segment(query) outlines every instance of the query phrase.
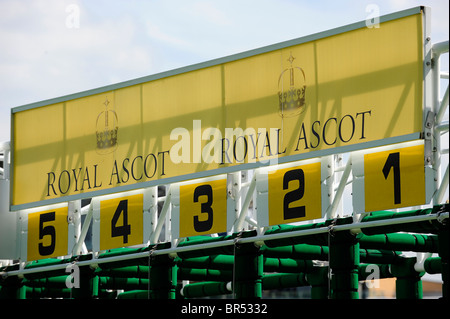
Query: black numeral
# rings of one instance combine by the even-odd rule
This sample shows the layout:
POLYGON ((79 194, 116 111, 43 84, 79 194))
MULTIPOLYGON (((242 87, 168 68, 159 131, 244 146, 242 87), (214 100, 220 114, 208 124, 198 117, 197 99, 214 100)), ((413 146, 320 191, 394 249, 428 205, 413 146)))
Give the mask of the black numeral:
POLYGON ((387 179, 390 173, 392 167, 393 168, 394 188, 394 203, 396 204, 400 204, 401 202, 401 198, 400 175, 400 155, 400 152, 390 153, 382 170, 385 178, 386 179, 387 179))
POLYGON ((291 191, 285 194, 284 198, 283 213, 283 217, 285 220, 289 219, 306 217, 305 206, 290 207, 289 204, 295 201, 299 200, 304 197, 305 186, 304 173, 302 169, 294 169, 296 170, 287 171, 283 178, 283 188, 284 190, 288 189, 289 183, 292 181, 298 181, 299 185, 297 189, 291 191))
POLYGON ((46 236, 50 236, 50 243, 48 246, 44 246, 42 242, 38 244, 38 251, 41 256, 47 256, 53 254, 55 250, 56 244, 56 231, 54 226, 50 225, 44 226, 44 223, 56 220, 55 219, 55 212, 49 212, 40 215, 39 220, 39 239, 42 240, 46 236))
POLYGON ((205 184, 206 185, 201 185, 195 188, 193 198, 194 202, 198 202, 200 196, 206 196, 208 201, 201 203, 201 214, 206 213, 207 215, 207 220, 200 221, 198 216, 194 216, 194 227, 195 231, 199 232, 203 232, 208 231, 212 228, 213 222, 213 210, 211 206, 213 202, 213 191, 211 185, 205 184))
POLYGON ((131 225, 128 224, 128 200, 121 200, 113 216, 111 223, 111 236, 114 237, 123 237, 123 244, 128 243, 128 237, 131 233, 131 225), (119 219, 122 214, 122 225, 117 225, 119 219))

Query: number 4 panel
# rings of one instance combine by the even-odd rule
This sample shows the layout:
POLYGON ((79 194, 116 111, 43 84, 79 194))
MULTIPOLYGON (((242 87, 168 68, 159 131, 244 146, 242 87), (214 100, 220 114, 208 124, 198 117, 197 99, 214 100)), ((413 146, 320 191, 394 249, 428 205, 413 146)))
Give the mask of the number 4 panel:
POLYGON ((144 194, 141 192, 128 192, 119 197, 109 195, 93 199, 94 215, 94 238, 93 242, 94 250, 104 250, 142 244, 143 242, 143 228, 144 194))

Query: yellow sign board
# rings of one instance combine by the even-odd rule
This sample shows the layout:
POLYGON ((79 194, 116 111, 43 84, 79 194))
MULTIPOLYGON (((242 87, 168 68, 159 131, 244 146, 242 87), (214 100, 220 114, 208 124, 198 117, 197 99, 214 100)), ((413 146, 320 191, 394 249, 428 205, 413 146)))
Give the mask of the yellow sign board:
POLYGON ((367 28, 364 22, 347 28, 328 31, 319 36, 303 38, 206 63, 78 94, 12 109, 12 176, 11 209, 19 209, 140 188, 164 183, 208 176, 236 170, 244 163, 248 169, 273 160, 283 162, 318 156, 318 152, 334 152, 367 147, 368 143, 383 145, 388 138, 413 139, 422 131, 422 95, 423 67, 422 12, 416 9, 399 18, 383 20, 378 28, 367 28))
POLYGON ((186 237, 224 232, 227 232, 227 179, 218 179, 203 182, 183 185, 180 186, 179 194, 180 198, 179 203, 179 237, 186 237))
POLYGON ((322 218, 321 195, 321 162, 315 163, 282 169, 277 170, 273 172, 269 171, 268 176, 269 188, 268 186, 269 218, 269 225, 275 225, 322 218))
POLYGON ((103 200, 100 202, 100 250, 104 250, 141 244, 143 243, 143 194, 138 194, 129 196, 103 200))
POLYGON ((67 222, 68 206, 64 207, 58 208, 28 214, 28 227, 27 250, 27 260, 36 260, 67 255, 68 253, 68 220, 67 222))
POLYGON ((367 212, 388 209, 392 209, 425 204, 426 200, 425 193, 424 144, 419 145, 372 153, 364 154, 365 201, 365 211, 367 212))

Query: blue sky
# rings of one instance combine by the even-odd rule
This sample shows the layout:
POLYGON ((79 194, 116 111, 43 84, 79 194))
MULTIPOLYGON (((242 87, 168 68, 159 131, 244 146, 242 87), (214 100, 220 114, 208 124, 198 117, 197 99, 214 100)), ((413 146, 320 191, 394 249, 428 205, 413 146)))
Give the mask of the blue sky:
POLYGON ((0 142, 10 141, 10 108, 124 81, 284 41, 367 19, 371 5, 375 5, 381 15, 421 5, 431 6, 432 10, 432 41, 437 42, 449 39, 448 14, 449 1, 445 0, 386 0, 348 1, 244 0, 211 1, 201 0, 134 0, 130 1, 116 0, 0 0, 0 142))

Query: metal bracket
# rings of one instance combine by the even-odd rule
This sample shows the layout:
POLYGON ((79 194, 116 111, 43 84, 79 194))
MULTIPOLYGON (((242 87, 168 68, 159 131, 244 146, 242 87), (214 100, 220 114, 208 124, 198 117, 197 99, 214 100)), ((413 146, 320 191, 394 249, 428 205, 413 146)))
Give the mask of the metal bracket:
POLYGON ((424 131, 423 135, 424 141, 424 161, 425 165, 433 165, 434 161, 433 150, 433 144, 432 140, 433 136, 433 130, 435 119, 435 113, 431 111, 428 111, 425 122, 424 127, 424 131))

